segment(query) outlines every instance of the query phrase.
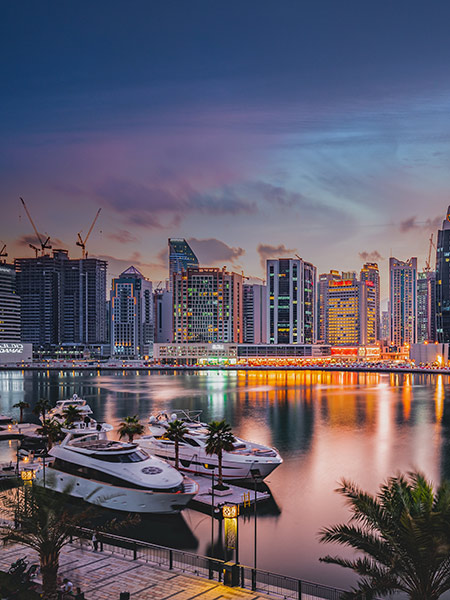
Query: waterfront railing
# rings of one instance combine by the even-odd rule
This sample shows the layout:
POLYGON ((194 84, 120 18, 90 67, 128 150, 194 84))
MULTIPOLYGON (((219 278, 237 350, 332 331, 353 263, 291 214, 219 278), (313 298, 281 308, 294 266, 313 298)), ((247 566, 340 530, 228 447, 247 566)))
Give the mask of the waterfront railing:
MULTIPOLYGON (((107 533, 96 534, 102 550, 121 555, 133 560, 141 560, 167 569, 190 574, 239 586, 246 589, 291 600, 341 600, 345 591, 339 589, 242 565, 238 565, 216 558, 207 557, 184 551, 107 533)), ((77 528, 75 533, 77 537, 90 539, 95 531, 84 528, 77 528)))

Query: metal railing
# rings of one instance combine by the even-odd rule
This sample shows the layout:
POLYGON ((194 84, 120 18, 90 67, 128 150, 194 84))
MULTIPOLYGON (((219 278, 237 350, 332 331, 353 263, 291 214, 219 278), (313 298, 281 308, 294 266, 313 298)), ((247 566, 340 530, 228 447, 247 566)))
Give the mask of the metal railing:
MULTIPOLYGON (((225 561, 202 556, 181 550, 169 548, 108 533, 96 533, 101 550, 107 551, 134 560, 139 560, 171 570, 187 573, 214 580, 222 581, 227 570, 228 566, 225 561)), ((287 599, 298 600, 341 600, 344 591, 342 590, 303 580, 237 564, 235 568, 236 584, 243 588, 287 599)), ((77 528, 74 533, 77 537, 90 539, 94 532, 85 528, 77 528)))

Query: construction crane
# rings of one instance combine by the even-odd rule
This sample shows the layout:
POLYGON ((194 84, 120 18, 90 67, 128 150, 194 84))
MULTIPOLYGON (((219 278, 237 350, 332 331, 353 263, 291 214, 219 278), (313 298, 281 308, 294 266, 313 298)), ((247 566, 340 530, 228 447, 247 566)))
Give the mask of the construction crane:
POLYGON ((8 253, 4 250, 6 250, 6 245, 5 243, 0 251, 0 264, 4 263, 6 261, 1 259, 8 257, 8 253))
POLYGON ((46 249, 50 249, 53 247, 49 244, 50 238, 49 236, 44 242, 38 232, 36 227, 29 212, 25 203, 22 197, 19 198, 31 223, 37 238, 38 238, 41 247, 39 251, 39 249, 31 243, 29 245, 35 252, 37 257, 40 250, 41 252, 44 257, 46 249))
POLYGON ((76 245, 82 248, 82 257, 83 259, 87 258, 88 254, 86 250, 86 244, 88 240, 96 222, 101 211, 100 207, 97 212, 89 230, 84 240, 82 239, 81 235, 81 231, 77 233, 78 239, 76 242, 76 245))
POLYGON ((430 244, 429 243, 429 248, 428 257, 425 262, 425 266, 424 271, 427 272, 427 273, 431 271, 431 255, 432 249, 433 247, 436 251, 436 247, 433 241, 433 233, 432 233, 429 240, 430 244))

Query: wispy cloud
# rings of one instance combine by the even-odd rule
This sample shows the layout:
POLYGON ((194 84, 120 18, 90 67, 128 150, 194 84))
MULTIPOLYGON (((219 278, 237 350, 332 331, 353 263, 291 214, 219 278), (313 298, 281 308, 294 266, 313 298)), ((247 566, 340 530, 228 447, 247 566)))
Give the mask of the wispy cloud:
POLYGON ((112 240, 121 244, 125 244, 138 241, 138 238, 127 230, 121 229, 120 230, 107 234, 107 237, 112 240))
POLYGON ((277 246, 266 244, 258 244, 257 251, 260 257, 261 266, 265 269, 266 260, 270 258, 277 258, 283 256, 296 254, 296 249, 285 248, 287 247, 284 244, 280 244, 277 246))
POLYGON ((237 259, 245 254, 245 250, 241 247, 231 247, 222 241, 215 238, 201 239, 193 238, 189 238, 188 242, 192 247, 198 257, 200 262, 204 264, 213 264, 231 262, 235 262, 237 259))
POLYGON ((384 257, 376 250, 374 250, 370 252, 366 251, 363 251, 358 253, 361 260, 370 262, 374 262, 384 260, 384 257))
POLYGON ((428 219, 425 221, 418 221, 416 216, 412 216, 400 222, 399 228, 402 233, 406 233, 415 230, 434 230, 438 228, 441 224, 442 216, 438 216, 432 219, 428 219))

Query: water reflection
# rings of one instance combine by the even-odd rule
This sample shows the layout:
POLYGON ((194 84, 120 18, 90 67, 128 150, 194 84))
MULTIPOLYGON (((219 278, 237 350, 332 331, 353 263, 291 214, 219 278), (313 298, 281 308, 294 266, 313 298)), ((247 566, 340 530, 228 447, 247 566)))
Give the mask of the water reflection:
MULTIPOLYGON (((202 410, 203 420, 226 418, 241 437, 277 447, 283 455, 284 464, 272 473, 267 482, 278 505, 278 510, 262 509, 258 522, 258 563, 263 568, 339 586, 348 585, 350 575, 336 567, 319 564, 317 558, 329 550, 317 545, 317 531, 323 526, 345 520, 347 513, 340 497, 333 492, 340 478, 348 477, 370 491, 376 491, 380 482, 395 472, 419 468, 436 482, 442 477, 450 478, 450 385, 448 376, 304 371, 169 372, 44 372, 0 372, 0 412, 17 417, 19 412, 11 407, 22 399, 30 404, 24 419, 36 421, 31 409, 39 398, 46 397, 53 403, 77 393, 88 401, 98 419, 117 425, 125 416, 136 414, 145 422, 154 411, 181 409, 202 410)), ((210 542, 211 523, 207 515, 188 510, 183 513, 182 521, 169 520, 162 528, 152 522, 138 531, 148 539, 207 553, 210 542)), ((251 564, 253 555, 253 519, 251 515, 239 521, 239 553, 243 563, 251 564)), ((2 460, 7 460, 15 449, 4 442, 0 446, 2 460)))

